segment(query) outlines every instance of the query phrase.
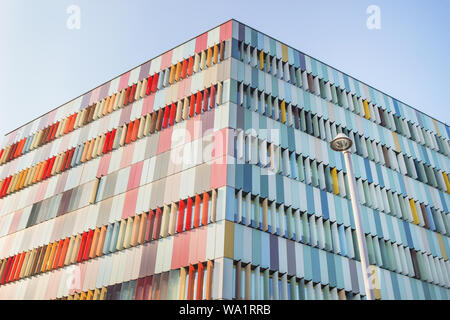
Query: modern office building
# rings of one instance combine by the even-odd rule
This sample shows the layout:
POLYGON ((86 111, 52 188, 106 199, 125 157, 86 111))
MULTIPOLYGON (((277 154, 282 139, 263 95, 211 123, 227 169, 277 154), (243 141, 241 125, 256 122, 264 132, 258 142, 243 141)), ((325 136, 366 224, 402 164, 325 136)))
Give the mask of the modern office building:
POLYGON ((365 295, 343 155, 331 150, 329 143, 336 134, 345 133, 353 140, 352 155, 376 299, 450 299, 450 237, 449 126, 305 54, 235 20, 231 20, 109 81, 6 135, 0 150, 0 299, 364 299, 365 295))

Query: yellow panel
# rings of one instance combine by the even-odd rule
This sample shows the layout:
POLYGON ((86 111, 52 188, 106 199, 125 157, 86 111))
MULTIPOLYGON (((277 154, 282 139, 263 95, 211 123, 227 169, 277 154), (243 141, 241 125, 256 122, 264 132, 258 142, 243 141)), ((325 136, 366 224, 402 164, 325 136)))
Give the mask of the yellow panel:
POLYGON ((363 100, 363 102, 365 117, 366 119, 370 119, 370 112, 367 100, 363 100))
POLYGON ((282 100, 281 105, 281 119, 282 123, 285 123, 286 121, 286 109, 285 102, 286 101, 282 100))
POLYGON ((445 172, 442 173, 442 174, 444 178, 447 190, 447 193, 450 193, 450 184, 447 173, 445 172))
POLYGON ((435 119, 432 119, 434 126, 438 135, 441 136, 441 134, 437 123, 435 119))
POLYGON ((337 172, 336 168, 333 168, 331 171, 332 182, 333 186, 333 190, 334 194, 338 195, 339 194, 339 190, 338 179, 337 172))
POLYGON ((402 152, 399 141, 398 136, 396 132, 392 132, 393 137, 396 148, 397 153, 398 152, 402 152))
POLYGON ((206 63, 207 67, 210 67, 211 66, 212 58, 212 49, 210 46, 207 51, 207 59, 206 63))
POLYGON ((260 63, 260 70, 264 70, 264 52, 261 50, 259 57, 260 63))
POLYGON ((213 63, 216 64, 218 63, 218 60, 219 48, 217 44, 214 45, 213 59, 213 63))
POLYGON ((286 45, 282 44, 281 43, 282 51, 282 59, 284 62, 288 62, 288 49, 286 45))
POLYGON ((417 214, 415 203, 413 199, 410 199, 409 201, 413 217, 413 223, 417 225, 419 224, 418 212, 417 214))
POLYGON ((179 81, 181 75, 182 69, 182 64, 183 63, 179 62, 177 64, 176 70, 175 81, 179 81))
POLYGON ((444 259, 444 260, 448 260, 448 257, 446 251, 441 234, 437 233, 435 233, 437 237, 441 252, 444 259))
POLYGON ((178 300, 185 300, 185 296, 186 278, 186 268, 182 267, 181 269, 180 267, 180 282, 179 287, 178 300))
POLYGON ((224 257, 232 259, 234 258, 234 223, 225 220, 225 237, 224 241, 225 245, 224 250, 224 257))
POLYGON ((175 65, 172 65, 171 67, 169 79, 169 83, 172 84, 174 81, 176 70, 176 69, 175 65))

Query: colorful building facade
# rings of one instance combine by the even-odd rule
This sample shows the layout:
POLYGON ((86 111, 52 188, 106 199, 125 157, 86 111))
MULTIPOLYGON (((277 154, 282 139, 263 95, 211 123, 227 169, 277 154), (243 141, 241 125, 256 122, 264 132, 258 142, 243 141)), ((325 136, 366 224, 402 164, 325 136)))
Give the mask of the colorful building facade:
POLYGON ((235 20, 231 20, 109 81, 6 135, 0 150, 0 299, 365 299, 365 294, 344 162, 341 154, 331 150, 329 143, 336 134, 343 132, 353 140, 352 155, 376 299, 450 299, 450 276, 449 163, 449 126, 313 58, 235 20))

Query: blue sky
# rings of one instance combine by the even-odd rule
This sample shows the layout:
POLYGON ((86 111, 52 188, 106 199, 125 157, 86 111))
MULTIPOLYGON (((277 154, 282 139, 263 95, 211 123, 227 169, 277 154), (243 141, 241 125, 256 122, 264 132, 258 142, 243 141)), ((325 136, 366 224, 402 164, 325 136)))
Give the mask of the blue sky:
POLYGON ((450 43, 448 36, 450 29, 450 1, 374 0, 334 0, 220 1, 68 0, 1 0, 0 5, 0 137, 12 130, 89 90, 203 32, 232 18, 236 19, 332 66, 448 124, 450 119, 448 96, 450 77, 450 43), (381 11, 381 30, 369 30, 366 26, 368 5, 378 5, 381 11), (80 29, 67 29, 66 23, 70 15, 66 11, 71 4, 80 7, 80 29))

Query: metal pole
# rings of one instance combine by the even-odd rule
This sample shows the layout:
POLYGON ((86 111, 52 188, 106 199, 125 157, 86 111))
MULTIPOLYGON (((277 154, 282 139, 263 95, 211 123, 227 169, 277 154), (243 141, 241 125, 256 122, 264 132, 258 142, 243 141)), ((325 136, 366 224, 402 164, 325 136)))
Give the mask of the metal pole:
POLYGON ((363 228, 361 222, 361 216, 360 207, 357 196, 356 189, 356 183, 353 168, 351 156, 351 152, 349 150, 343 151, 348 175, 348 181, 350 192, 355 225, 360 256, 362 268, 362 271, 367 300, 374 300, 374 294, 372 286, 369 278, 370 274, 368 256, 366 244, 363 228))

